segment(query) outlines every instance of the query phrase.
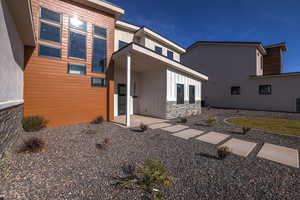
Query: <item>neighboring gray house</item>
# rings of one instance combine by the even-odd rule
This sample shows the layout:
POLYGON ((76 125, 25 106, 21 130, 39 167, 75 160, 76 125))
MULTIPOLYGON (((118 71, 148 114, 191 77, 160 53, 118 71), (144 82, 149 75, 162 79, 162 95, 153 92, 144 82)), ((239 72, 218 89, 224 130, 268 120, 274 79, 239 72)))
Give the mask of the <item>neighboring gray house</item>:
POLYGON ((283 52, 287 50, 285 43, 281 43, 268 46, 264 46, 259 42, 215 42, 199 41, 190 46, 182 57, 182 62, 196 70, 199 70, 208 76, 209 80, 203 84, 202 95, 206 104, 213 107, 230 108, 250 109, 259 110, 277 111, 300 112, 300 92, 296 89, 300 84, 300 73, 283 73, 283 52))
POLYGON ((30 0, 0 0, 0 68, 0 159, 4 151, 18 135, 21 129, 21 122, 23 110, 23 83, 24 57, 24 53, 29 46, 35 45, 35 40, 31 12, 30 0))

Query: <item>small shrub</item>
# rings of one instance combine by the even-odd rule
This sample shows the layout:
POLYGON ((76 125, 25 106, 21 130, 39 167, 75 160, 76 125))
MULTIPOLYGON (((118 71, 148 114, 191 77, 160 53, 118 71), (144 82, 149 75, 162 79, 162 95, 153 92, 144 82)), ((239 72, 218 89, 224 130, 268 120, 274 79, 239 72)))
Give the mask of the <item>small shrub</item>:
POLYGON ((212 117, 208 117, 207 121, 206 121, 209 126, 211 126, 215 123, 216 123, 217 120, 216 117, 210 116, 212 117))
POLYGON ((140 125, 140 129, 143 133, 144 132, 147 130, 148 130, 148 125, 147 125, 143 123, 141 123, 140 125))
POLYGON ((105 137, 103 142, 105 145, 109 145, 111 142, 111 138, 106 137, 106 139, 105 137))
POLYGON ((225 146, 221 146, 223 147, 220 147, 217 149, 217 153, 220 160, 222 160, 226 158, 226 157, 230 152, 230 151, 229 147, 225 146))
POLYGON ((101 143, 96 144, 96 148, 99 149, 106 149, 111 142, 111 138, 104 138, 103 142, 101 143))
POLYGON ((250 130, 251 132, 251 128, 247 127, 243 127, 242 130, 243 134, 247 134, 250 130))
POLYGON ((45 147, 45 142, 41 139, 36 137, 32 137, 24 141, 22 146, 20 148, 18 152, 21 153, 37 153, 42 151, 45 147))
POLYGON ((103 122, 104 121, 102 116, 99 116, 97 117, 89 123, 93 124, 102 124, 103 122))
POLYGON ((188 119, 187 121, 187 118, 183 117, 180 117, 178 120, 179 123, 187 123, 188 119))
POLYGON ((47 121, 41 116, 27 116, 29 117, 24 117, 22 120, 23 129, 28 132, 32 132, 41 130, 41 129, 46 127, 48 122, 49 121, 47 121))
POLYGON ((241 111, 238 109, 237 108, 236 113, 239 113, 241 111))

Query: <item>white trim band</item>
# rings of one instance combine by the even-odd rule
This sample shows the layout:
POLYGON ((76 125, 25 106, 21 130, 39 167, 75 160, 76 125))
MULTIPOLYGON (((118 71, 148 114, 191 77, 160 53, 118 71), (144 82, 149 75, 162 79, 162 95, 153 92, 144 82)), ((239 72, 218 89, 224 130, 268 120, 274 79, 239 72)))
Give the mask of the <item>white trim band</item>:
POLYGON ((0 110, 14 106, 19 105, 24 103, 24 102, 23 98, 22 100, 13 100, 4 102, 0 102, 0 110))

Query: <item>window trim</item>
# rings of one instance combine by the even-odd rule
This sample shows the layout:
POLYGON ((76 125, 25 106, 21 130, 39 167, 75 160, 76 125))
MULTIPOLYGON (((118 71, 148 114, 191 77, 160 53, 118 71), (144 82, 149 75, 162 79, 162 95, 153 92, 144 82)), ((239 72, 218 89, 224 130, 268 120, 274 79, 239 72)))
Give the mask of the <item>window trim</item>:
POLYGON ((41 57, 49 58, 59 60, 63 59, 62 58, 62 48, 61 47, 57 47, 44 44, 40 43, 38 45, 38 56, 41 57), (49 56, 41 55, 40 52, 40 47, 41 45, 47 47, 56 48, 54 49, 59 49, 60 51, 60 57, 58 58, 59 57, 49 56))
POLYGON ((68 58, 71 59, 83 61, 86 61, 87 59, 87 54, 88 50, 87 43, 87 34, 84 34, 80 32, 72 31, 74 30, 69 30, 68 39, 68 58), (86 49, 85 52, 85 59, 79 58, 74 57, 70 56, 70 48, 71 44, 70 39, 71 32, 82 35, 86 37, 85 40, 86 49))
POLYGON ((46 21, 42 20, 40 20, 39 23, 39 40, 42 41, 48 42, 50 43, 59 45, 62 44, 62 26, 57 24, 55 24, 55 25, 46 21), (44 39, 41 38, 41 24, 43 23, 53 26, 58 27, 60 30, 59 29, 60 33, 60 42, 56 42, 44 39))
POLYGON ((78 29, 71 26, 71 21, 70 23, 71 19, 71 18, 75 18, 75 16, 69 16, 68 23, 69 31, 76 30, 76 31, 80 31, 84 33, 87 33, 88 29, 88 22, 80 19, 80 18, 77 19, 85 23, 86 25, 86 29, 84 30, 78 29), (73 30, 70 30, 71 29, 73 30))
POLYGON ((63 18, 63 14, 62 12, 58 12, 48 8, 47 7, 39 6, 39 18, 40 20, 44 20, 54 23, 58 25, 62 25, 63 18), (48 19, 42 18, 42 8, 49 10, 56 13, 60 14, 60 21, 59 23, 56 21, 48 19))
POLYGON ((196 86, 194 85, 189 85, 189 104, 196 104, 196 86), (193 101, 191 101, 190 88, 192 87, 194 90, 194 97, 193 101))
POLYGON ((264 85, 259 85, 258 89, 259 91, 258 90, 259 95, 266 95, 264 96, 272 95, 272 85, 270 84, 262 84, 264 85), (264 86, 270 86, 270 93, 261 93, 261 89, 260 88, 264 86))
POLYGON ((108 29, 106 28, 104 28, 100 26, 93 24, 92 27, 93 25, 92 35, 96 37, 98 37, 102 39, 104 38, 106 41, 108 34, 108 29), (98 28, 102 28, 106 30, 106 36, 104 37, 95 33, 95 26, 100 27, 98 28))
POLYGON ((176 103, 177 105, 181 105, 185 104, 185 85, 180 83, 177 83, 176 86, 176 103), (179 85, 183 86, 183 102, 181 102, 183 103, 179 102, 178 93, 178 87, 179 85))
POLYGON ((94 88, 107 88, 107 79, 102 77, 91 77, 91 87, 94 88), (104 86, 94 86, 93 83, 93 79, 103 79, 104 81, 104 86))
POLYGON ((67 65, 68 63, 67 74, 77 76, 86 76, 87 75, 87 71, 86 66, 85 64, 81 64, 69 62, 68 61, 67 65), (76 74, 70 73, 70 65, 72 65, 84 67, 84 74, 76 74))
POLYGON ((230 88, 230 92, 231 96, 237 96, 241 95, 241 87, 239 86, 231 86, 230 88), (232 90, 233 92, 233 88, 239 88, 239 93, 237 94, 233 94, 232 90))
POLYGON ((91 47, 92 53, 91 68, 91 72, 97 74, 106 74, 108 62, 107 63, 108 55, 107 57, 108 50, 107 52, 108 47, 107 40, 99 37, 95 37, 95 35, 93 35, 92 40, 92 49, 91 47), (106 45, 106 53, 105 64, 103 72, 95 72, 94 69, 93 65, 94 57, 95 56, 94 53, 94 40, 95 38, 98 39, 105 41, 106 45))

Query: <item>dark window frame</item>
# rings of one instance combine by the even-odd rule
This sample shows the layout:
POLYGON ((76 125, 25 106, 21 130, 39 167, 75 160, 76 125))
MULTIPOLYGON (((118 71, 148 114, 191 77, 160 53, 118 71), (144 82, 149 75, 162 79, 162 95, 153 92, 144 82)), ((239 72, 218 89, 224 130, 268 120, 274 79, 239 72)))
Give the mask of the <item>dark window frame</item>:
POLYGON ((93 36, 99 37, 102 38, 107 39, 108 34, 108 30, 107 29, 97 25, 93 24, 93 36), (97 34, 95 31, 95 27, 102 29, 106 30, 105 31, 105 36, 97 34))
POLYGON ((106 78, 98 77, 91 77, 91 87, 94 88, 107 88, 107 79, 106 78), (93 82, 94 79, 99 79, 104 80, 104 85, 102 86, 94 85, 93 82))
POLYGON ((88 49, 87 44, 87 34, 81 32, 70 30, 69 29, 68 40, 68 58, 71 59, 83 61, 86 61, 87 59, 87 53, 88 49), (79 34, 83 36, 85 36, 85 56, 84 60, 83 58, 78 58, 71 56, 70 55, 70 51, 71 43, 70 41, 71 37, 71 33, 74 33, 79 34))
POLYGON ((121 40, 119 40, 118 43, 118 50, 119 50, 128 45, 130 43, 125 42, 121 40), (119 44, 123 43, 124 45, 125 46, 120 47, 122 46, 119 44), (126 44, 127 45, 125 45, 125 44, 126 44))
POLYGON ((231 94, 232 95, 241 95, 241 87, 239 86, 231 86, 231 92, 230 90, 231 94), (235 94, 234 89, 238 89, 238 92, 236 93, 235 94))
POLYGON ((170 59, 174 60, 174 52, 173 51, 167 50, 167 57, 170 59), (170 56, 171 55, 173 56, 170 56))
POLYGON ((195 104, 196 102, 196 89, 195 85, 189 85, 189 104, 195 104), (193 88, 194 94, 193 95, 193 99, 191 99, 191 88, 193 88))
POLYGON ((155 52, 159 54, 159 55, 163 55, 163 48, 159 46, 155 46, 155 52), (159 52, 158 50, 159 48, 159 52))
POLYGON ((86 65, 84 64, 70 63, 68 63, 68 69, 67 73, 71 75, 74 75, 77 76, 75 75, 80 76, 86 76, 87 72, 86 65), (83 67, 84 69, 84 74, 78 74, 70 73, 70 71, 71 65, 76 66, 83 67))
POLYGON ((258 89, 259 91, 259 95, 272 95, 272 85, 270 84, 266 84, 262 85, 259 85, 258 89), (265 92, 262 92, 262 88, 261 90, 262 87, 270 87, 270 91, 268 92, 269 91, 265 92))
POLYGON ((185 84, 176 84, 176 104, 184 104, 185 99, 184 88, 185 90, 184 85, 185 84), (181 97, 179 97, 178 88, 179 90, 178 86, 182 86, 183 92, 182 94, 184 95, 181 97))
POLYGON ((86 33, 87 33, 88 25, 87 21, 82 20, 78 18, 78 20, 83 21, 81 22, 85 23, 85 30, 80 29, 75 27, 72 27, 71 22, 71 18, 77 18, 73 16, 70 16, 69 19, 69 25, 68 23, 69 29, 77 30, 75 31, 80 31, 86 33))
POLYGON ((41 6, 39 6, 39 19, 42 20, 48 21, 56 24, 62 25, 63 17, 63 13, 55 11, 51 9, 41 6), (54 12, 60 15, 60 22, 54 21, 56 20, 47 19, 42 17, 42 9, 46 9, 50 11, 54 12))
POLYGON ((39 40, 42 41, 48 42, 51 43, 60 45, 62 42, 62 29, 61 25, 49 23, 47 21, 41 20, 40 19, 39 28, 39 40), (41 34, 42 30, 41 32, 42 23, 52 26, 58 27, 59 28, 60 36, 60 42, 50 41, 52 40, 43 39, 41 38, 41 34))
POLYGON ((49 58, 54 59, 61 60, 62 58, 62 48, 61 47, 57 47, 43 44, 38 44, 38 56, 41 57, 49 58), (43 55, 40 54, 40 48, 41 46, 50 47, 50 48, 59 49, 60 51, 60 57, 49 56, 43 55))

